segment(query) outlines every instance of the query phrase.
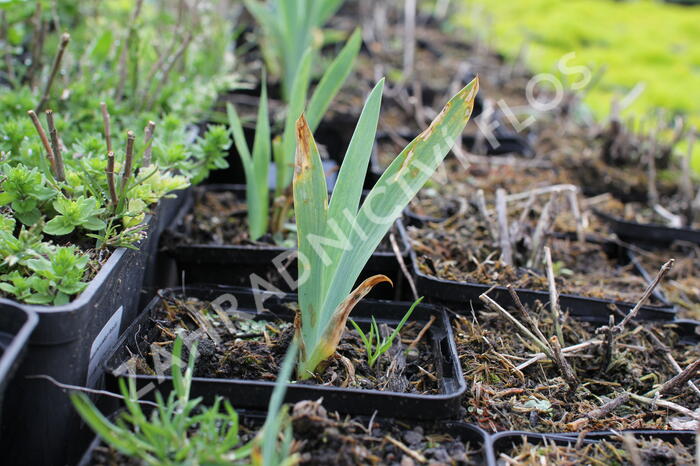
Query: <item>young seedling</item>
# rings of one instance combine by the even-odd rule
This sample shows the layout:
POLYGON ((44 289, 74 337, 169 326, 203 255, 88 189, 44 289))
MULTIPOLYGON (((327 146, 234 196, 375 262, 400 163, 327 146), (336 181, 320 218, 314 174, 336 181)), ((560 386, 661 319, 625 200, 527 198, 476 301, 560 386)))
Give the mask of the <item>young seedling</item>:
POLYGON ((201 398, 192 399, 191 392, 196 356, 196 342, 190 347, 189 358, 183 374, 181 357, 184 341, 178 336, 173 345, 171 368, 173 390, 165 400, 159 391, 155 395, 155 407, 149 415, 142 408, 138 396, 135 379, 119 380, 120 389, 126 406, 114 422, 104 416, 84 393, 74 392, 70 394, 71 401, 82 418, 100 437, 107 444, 120 453, 149 465, 161 466, 176 464, 238 464, 243 459, 256 466, 292 465, 298 463, 298 456, 291 453, 292 436, 290 419, 282 405, 287 381, 292 370, 296 355, 296 348, 293 344, 285 357, 271 400, 267 418, 260 432, 253 440, 246 443, 241 443, 239 416, 229 401, 217 396, 211 407, 203 407, 201 398))
POLYGON ((295 320, 296 337, 300 344, 300 356, 296 374, 303 379, 310 377, 319 365, 334 353, 344 330, 347 319, 354 306, 378 283, 390 281, 385 275, 376 275, 365 280, 353 291, 353 285, 373 252, 403 209, 434 172, 463 130, 470 116, 479 81, 475 79, 454 96, 427 129, 405 147, 383 174, 361 205, 362 186, 375 136, 384 81, 380 81, 369 95, 342 163, 330 203, 320 156, 307 121, 303 116, 297 121, 297 147, 293 189, 298 241, 299 265, 299 311, 295 320))
POLYGON ((283 88, 284 101, 290 102, 294 95, 294 83, 303 65, 304 57, 309 50, 316 47, 314 36, 342 5, 343 0, 267 0, 263 2, 256 0, 244 0, 245 6, 261 27, 263 31, 262 45, 264 57, 269 71, 276 76, 280 74, 283 88))
POLYGON ((360 336, 366 350, 369 368, 373 367, 377 360, 387 351, 391 348, 394 340, 399 334, 406 322, 413 312, 415 308, 423 299, 422 296, 414 302, 392 333, 387 337, 382 337, 378 325, 373 315, 369 333, 367 335, 353 319, 349 320, 360 336))
MULTIPOLYGON (((271 137, 266 82, 266 78, 262 80, 260 101, 256 124, 254 143, 251 151, 247 143, 240 118, 234 107, 228 103, 227 108, 229 125, 235 146, 241 158, 246 178, 246 199, 248 207, 249 235, 255 241, 270 230, 274 233, 280 232, 286 216, 279 212, 279 205, 275 204, 275 210, 270 217, 268 178, 273 147, 276 170, 275 199, 282 195, 292 180, 292 169, 294 162, 295 137, 294 126, 305 105, 310 81, 311 51, 304 55, 294 80, 294 93, 288 105, 284 128, 281 139, 273 143, 271 137)), ((338 55, 324 73, 308 104, 307 117, 312 132, 316 129, 329 105, 350 73, 361 44, 361 34, 356 30, 338 55)))

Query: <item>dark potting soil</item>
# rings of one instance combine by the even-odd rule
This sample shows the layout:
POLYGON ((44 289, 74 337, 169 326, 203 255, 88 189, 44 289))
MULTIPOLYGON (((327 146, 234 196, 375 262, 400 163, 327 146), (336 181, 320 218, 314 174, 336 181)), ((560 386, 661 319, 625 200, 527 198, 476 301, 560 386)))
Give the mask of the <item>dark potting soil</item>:
MULTIPOLYGON (((365 419, 354 419, 327 412, 318 402, 304 401, 296 404, 291 411, 291 418, 294 441, 291 452, 299 455, 300 464, 311 466, 333 464, 341 466, 353 466, 358 464, 379 465, 404 465, 422 462, 460 466, 481 464, 481 445, 471 443, 447 432, 444 426, 407 423, 397 420, 392 421, 376 420, 370 423, 365 419)), ((141 464, 102 444, 95 450, 90 465, 121 465, 128 466, 141 464)), ((243 417, 240 430, 241 444, 250 440, 257 434, 261 421, 243 417)))
MULTIPOLYGON (((283 239, 278 241, 271 234, 266 234, 256 241, 250 240, 247 221, 247 205, 245 201, 237 198, 235 193, 228 191, 204 191, 195 200, 194 209, 184 217, 184 230, 188 233, 180 238, 189 244, 222 245, 246 245, 296 247, 296 236, 294 232, 285 233, 283 239)), ((378 246, 377 251, 388 252, 393 252, 388 234, 378 246)))
MULTIPOLYGON (((638 429, 695 429, 697 422, 669 408, 630 399, 615 409, 598 417, 587 417, 595 410, 626 392, 651 397, 648 392, 677 375, 667 355, 671 354, 681 368, 685 368, 700 358, 700 347, 681 343, 672 323, 662 324, 630 322, 617 336, 611 353, 604 341, 606 335, 596 333, 598 326, 565 318, 562 327, 564 352, 577 377, 578 383, 573 393, 558 368, 546 357, 525 367, 519 367, 542 350, 532 340, 524 335, 505 317, 494 312, 479 311, 474 318, 459 316, 452 323, 465 378, 471 389, 471 396, 464 398, 465 421, 475 423, 489 431, 520 430, 543 432, 569 432, 638 429)), ((700 396, 687 384, 660 397, 689 410, 697 410, 700 406, 700 396)), ((529 310, 544 337, 549 339, 555 332, 549 308, 538 306, 529 310)), ((526 320, 510 301, 498 303, 532 331, 526 320)), ((698 381, 697 372, 692 380, 698 381)))
MULTIPOLYGON (((536 290, 548 290, 548 284, 541 250, 537 260, 533 261, 530 268, 525 267, 532 254, 529 244, 536 218, 525 224, 522 228, 531 232, 517 242, 513 252, 514 265, 508 265, 500 259, 501 249, 495 245, 487 227, 473 207, 471 212, 439 224, 428 223, 421 228, 409 227, 408 232, 417 255, 419 269, 425 274, 448 280, 502 286, 511 285, 516 288, 524 288, 536 290)), ((632 264, 620 265, 617 258, 609 257, 601 244, 590 242, 579 242, 574 239, 549 237, 544 244, 551 248, 554 274, 558 292, 562 293, 634 303, 640 298, 647 285, 643 277, 637 274, 632 264)), ((653 296, 649 303, 655 303, 653 296)))
POLYGON ((551 441, 544 444, 523 440, 522 444, 513 446, 509 451, 501 452, 497 460, 499 466, 516 464, 526 466, 539 466, 543 464, 574 465, 606 465, 632 466, 637 464, 662 466, 666 465, 689 466, 695 464, 693 450, 679 441, 672 442, 656 438, 636 438, 628 445, 623 443, 621 439, 614 441, 606 440, 598 443, 559 445, 551 441), (635 460, 636 456, 641 462, 635 460))
MULTIPOLYGON (((141 356, 149 353, 149 345, 153 343, 168 349, 180 329, 191 331, 201 328, 197 314, 204 316, 214 328, 220 330, 221 340, 217 346, 210 338, 200 339, 195 374, 199 377, 275 381, 283 359, 294 334, 293 323, 280 320, 253 320, 232 317, 233 330, 228 329, 207 302, 192 298, 183 299, 164 297, 151 319, 154 325, 147 334, 139 338, 140 355, 135 356, 135 365, 142 374, 154 374, 152 359, 141 356)), ((422 337, 415 347, 404 355, 404 351, 417 336, 422 327, 419 323, 409 321, 395 340, 393 348, 379 358, 372 369, 368 366, 365 348, 358 333, 348 324, 337 350, 337 357, 331 358, 325 368, 320 368, 318 375, 312 380, 297 382, 309 384, 322 384, 340 387, 385 390, 403 393, 436 394, 440 391, 435 360, 428 339, 422 337)))

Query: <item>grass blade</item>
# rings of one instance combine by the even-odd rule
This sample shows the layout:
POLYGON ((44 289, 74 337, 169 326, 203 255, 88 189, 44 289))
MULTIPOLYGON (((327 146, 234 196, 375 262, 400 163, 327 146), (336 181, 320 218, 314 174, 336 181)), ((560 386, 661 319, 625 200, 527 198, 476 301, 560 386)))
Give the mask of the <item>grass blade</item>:
POLYGON ((250 235, 252 240, 256 240, 267 232, 269 216, 269 200, 268 175, 271 156, 270 131, 266 82, 263 76, 261 94, 256 126, 252 158, 252 168, 253 178, 249 178, 246 172, 246 192, 250 235))

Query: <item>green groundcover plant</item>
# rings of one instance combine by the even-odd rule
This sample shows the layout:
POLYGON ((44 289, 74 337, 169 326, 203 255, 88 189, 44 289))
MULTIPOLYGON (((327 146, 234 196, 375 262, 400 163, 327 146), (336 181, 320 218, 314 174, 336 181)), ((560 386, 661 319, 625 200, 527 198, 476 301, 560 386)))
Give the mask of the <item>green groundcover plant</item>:
POLYGON ((82 291, 108 255, 103 252, 116 247, 136 247, 146 234, 145 217, 159 200, 205 178, 210 170, 226 167, 225 155, 230 142, 225 126, 211 126, 199 137, 193 124, 205 117, 220 90, 231 87, 234 81, 228 49, 231 39, 227 0, 200 1, 196 7, 160 6, 140 0, 93 5, 60 2, 53 8, 41 1, 9 1, 0 5, 3 59, 0 63, 0 242, 0 293, 26 303, 62 305, 82 291))

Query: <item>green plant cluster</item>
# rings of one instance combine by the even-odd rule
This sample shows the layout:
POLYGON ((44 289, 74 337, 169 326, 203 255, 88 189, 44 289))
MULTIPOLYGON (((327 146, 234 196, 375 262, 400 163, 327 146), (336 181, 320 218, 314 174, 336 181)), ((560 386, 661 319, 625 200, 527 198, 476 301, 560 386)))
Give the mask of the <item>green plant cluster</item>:
POLYGON ((144 219, 159 200, 207 177, 210 170, 227 167, 226 152, 230 142, 226 127, 211 125, 199 136, 196 123, 205 120, 219 92, 233 86, 232 28, 226 0, 203 1, 191 8, 179 1, 165 7, 139 0, 130 2, 67 2, 11 1, 0 4, 0 52, 0 204, 2 227, 0 234, 0 293, 26 303, 61 305, 82 291, 107 255, 101 251, 119 247, 136 247, 147 231, 144 219))

